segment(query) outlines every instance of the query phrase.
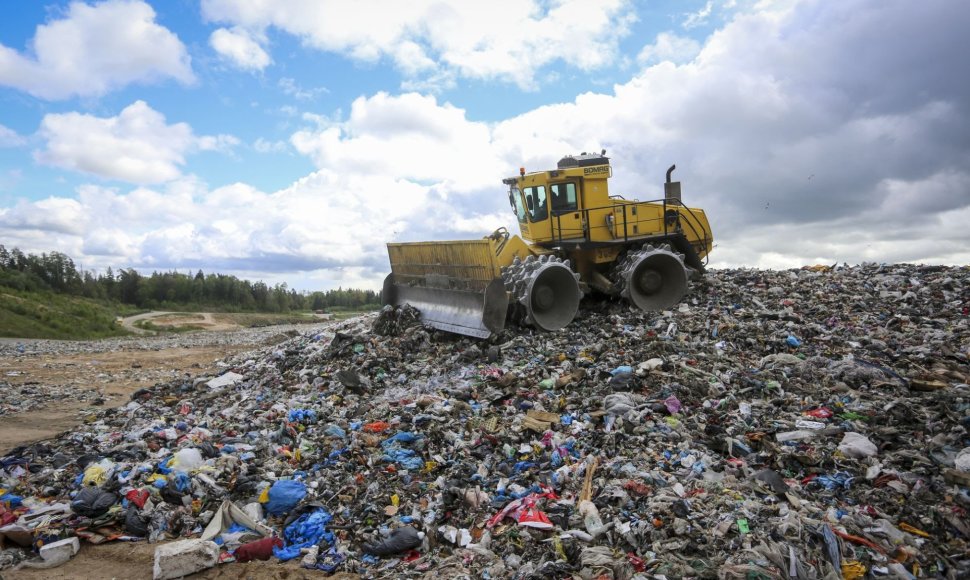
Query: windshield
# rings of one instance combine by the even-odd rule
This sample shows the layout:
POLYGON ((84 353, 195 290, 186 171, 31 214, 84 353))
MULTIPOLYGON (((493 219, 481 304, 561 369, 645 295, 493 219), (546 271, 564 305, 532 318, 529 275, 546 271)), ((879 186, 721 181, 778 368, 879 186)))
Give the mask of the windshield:
POLYGON ((526 218, 526 209, 523 202, 520 191, 516 185, 511 185, 509 193, 510 203, 514 209, 519 222, 525 222, 526 218))

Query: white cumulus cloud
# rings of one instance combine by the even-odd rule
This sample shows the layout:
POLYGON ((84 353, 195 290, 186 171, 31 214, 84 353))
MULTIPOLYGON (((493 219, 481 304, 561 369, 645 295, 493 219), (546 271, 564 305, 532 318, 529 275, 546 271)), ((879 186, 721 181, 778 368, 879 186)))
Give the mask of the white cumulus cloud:
POLYGON ((604 0, 596 2, 581 0, 560 0, 550 3, 527 0, 497 0, 487 3, 458 0, 420 0, 404 3, 365 0, 351 3, 335 0, 294 0, 282 3, 271 0, 203 0, 203 16, 211 21, 227 23, 239 28, 261 32, 273 27, 299 38, 307 46, 348 56, 357 60, 373 62, 386 57, 406 76, 420 75, 448 79, 449 75, 441 76, 443 69, 468 78, 501 80, 532 89, 537 69, 558 62, 584 70, 591 70, 615 62, 619 40, 628 33, 634 16, 628 0, 604 0))
POLYGON ((694 12, 685 14, 685 17, 682 26, 686 29, 694 28, 706 24, 713 10, 713 2, 709 0, 702 8, 694 12))
POLYGON ((317 127, 298 131, 290 139, 297 151, 311 158, 319 168, 364 175, 375 174, 397 177, 423 183, 439 183, 449 191, 474 189, 494 182, 498 169, 496 153, 490 146, 490 130, 487 124, 468 120, 463 110, 447 103, 439 105, 435 97, 409 93, 398 96, 379 93, 371 97, 361 97, 354 101, 348 118, 342 122, 326 121, 317 127))
POLYGON ((135 0, 108 0, 94 5, 83 2, 71 2, 63 16, 37 28, 29 50, 23 53, 4 45, 0 45, 0 84, 21 90, 43 99, 56 100, 79 96, 98 96, 131 83, 146 83, 171 78, 183 83, 193 83, 194 77, 186 48, 175 34, 155 22, 155 12, 147 3, 135 0))
POLYGON ((0 229, 7 228, 22 230, 34 230, 40 233, 44 232, 66 234, 78 236, 84 233, 87 220, 83 205, 76 200, 59 197, 51 197, 32 202, 21 201, 12 208, 0 211, 0 229))
POLYGON ((187 123, 167 124, 165 117, 143 101, 136 101, 121 111, 117 116, 105 118, 75 112, 45 115, 38 134, 45 140, 45 148, 34 152, 34 159, 41 163, 95 175, 105 178, 145 184, 165 182, 178 178, 187 153, 195 149, 224 151, 239 143, 232 135, 205 136, 197 137, 187 123))
POLYGON ((22 145, 25 143, 25 139, 13 130, 1 124, 0 125, 0 147, 14 147, 22 145))
MULTIPOLYGON (((790 267, 816 262, 915 261, 966 263, 970 258, 966 224, 970 216, 970 80, 953 72, 954 56, 970 51, 970 14, 943 0, 923 3, 807 0, 745 10, 709 38, 692 61, 648 60, 628 81, 491 124, 474 119, 460 106, 427 95, 378 93, 357 98, 348 111, 303 115, 306 127, 291 135, 291 146, 314 162, 316 170, 271 193, 241 182, 211 189, 187 177, 127 190, 88 185, 62 204, 15 206, 0 213, 0 237, 26 250, 56 248, 88 263, 155 268, 194 268, 292 280, 303 273, 316 282, 346 280, 376 289, 388 269, 385 242, 481 237, 500 225, 516 229, 500 179, 518 171, 553 168, 561 155, 606 148, 615 170, 610 192, 641 200, 661 197, 665 169, 676 162, 686 204, 707 209, 716 238, 712 266, 790 267), (122 219, 126 225, 116 244, 91 232, 115 230, 122 219)), ((177 176, 183 155, 200 145, 188 128, 171 136, 182 144, 166 158, 177 176)), ((86 129, 111 144, 116 132, 103 129, 105 119, 83 116, 96 122, 86 129)), ((112 145, 109 151, 118 156, 127 149, 112 145)), ((172 129, 163 119, 154 127, 172 129)), ((159 156, 135 155, 142 162, 159 156)))
POLYGON ((271 57, 250 33, 243 29, 233 29, 219 28, 210 35, 210 45, 222 58, 240 69, 254 71, 261 71, 272 62, 271 57))
POLYGON ((637 56, 637 60, 641 65, 654 63, 662 61, 670 61, 677 64, 689 62, 699 53, 701 48, 700 43, 691 38, 679 36, 670 32, 659 33, 653 44, 645 46, 637 56))
MULTIPOLYGON (((680 168, 674 177, 684 180, 685 201, 708 210, 718 245, 711 258, 720 265, 799 265, 815 261, 921 259, 960 261, 968 235, 950 216, 969 207, 970 153, 963 138, 970 126, 970 82, 942 67, 910 67, 909 62, 945 62, 948 54, 970 47, 960 30, 970 24, 970 17, 940 1, 918 8, 902 1, 875 6, 861 2, 838 5, 810 1, 741 14, 708 41, 695 58, 679 65, 665 58, 609 92, 581 94, 573 102, 548 105, 495 124, 476 123, 456 107, 416 93, 357 98, 347 119, 324 118, 317 128, 297 132, 291 140, 298 151, 311 157, 319 167, 337 171, 394 175, 432 187, 432 194, 463 200, 460 219, 443 217, 462 226, 485 226, 492 216, 506 216, 503 225, 515 227, 498 182, 522 162, 529 170, 553 167, 563 154, 607 148, 614 165, 613 191, 629 198, 650 199, 661 197, 664 171, 673 162, 680 168), (875 26, 858 26, 846 14, 856 14, 875 26), (921 243, 930 226, 939 245, 921 243), (893 40, 901 36, 914 39, 904 47, 893 40)), ((432 204, 425 215, 413 216, 402 239, 445 238, 432 223, 446 215, 442 206, 432 204)), ((652 48, 677 45, 672 38, 660 39, 652 48)))

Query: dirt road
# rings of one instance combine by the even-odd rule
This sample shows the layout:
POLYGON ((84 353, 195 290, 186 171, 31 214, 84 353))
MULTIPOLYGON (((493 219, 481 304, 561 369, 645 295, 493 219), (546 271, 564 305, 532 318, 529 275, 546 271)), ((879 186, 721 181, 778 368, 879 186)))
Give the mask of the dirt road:
POLYGON ((150 312, 144 313, 127 317, 121 319, 121 325, 127 330, 135 334, 145 335, 146 334, 156 334, 152 331, 138 327, 135 323, 142 320, 148 320, 160 316, 172 314, 171 312, 152 311, 150 312))
POLYGON ((236 329, 240 326, 229 322, 217 320, 212 313, 186 313, 166 311, 153 311, 124 318, 121 321, 122 326, 127 330, 135 334, 146 335, 157 334, 153 331, 139 327, 136 323, 143 321, 150 321, 155 327, 183 327, 187 326, 196 329, 211 331, 222 331, 236 329))

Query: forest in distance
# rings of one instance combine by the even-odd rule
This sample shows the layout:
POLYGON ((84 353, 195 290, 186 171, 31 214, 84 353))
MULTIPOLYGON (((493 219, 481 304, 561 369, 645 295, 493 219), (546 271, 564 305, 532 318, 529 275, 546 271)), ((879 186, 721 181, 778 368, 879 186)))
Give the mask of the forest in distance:
POLYGON ((367 310, 379 308, 380 293, 370 290, 337 288, 325 291, 299 292, 283 283, 270 286, 261 281, 253 282, 230 275, 197 271, 194 275, 172 271, 143 275, 132 268, 119 269, 116 273, 110 267, 103 274, 77 269, 72 257, 56 251, 38 255, 23 252, 17 248, 9 249, 0 244, 0 286, 23 292, 51 292, 103 301, 111 301, 141 309, 166 309, 269 312, 273 313, 307 310, 367 310))

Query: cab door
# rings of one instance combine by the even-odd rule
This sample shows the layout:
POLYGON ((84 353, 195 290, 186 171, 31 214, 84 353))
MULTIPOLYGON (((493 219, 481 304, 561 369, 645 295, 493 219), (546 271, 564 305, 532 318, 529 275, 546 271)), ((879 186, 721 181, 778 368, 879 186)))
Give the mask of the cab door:
POLYGON ((553 241, 577 241, 586 239, 585 225, 582 215, 581 191, 578 184, 574 181, 549 183, 550 215, 553 241))

